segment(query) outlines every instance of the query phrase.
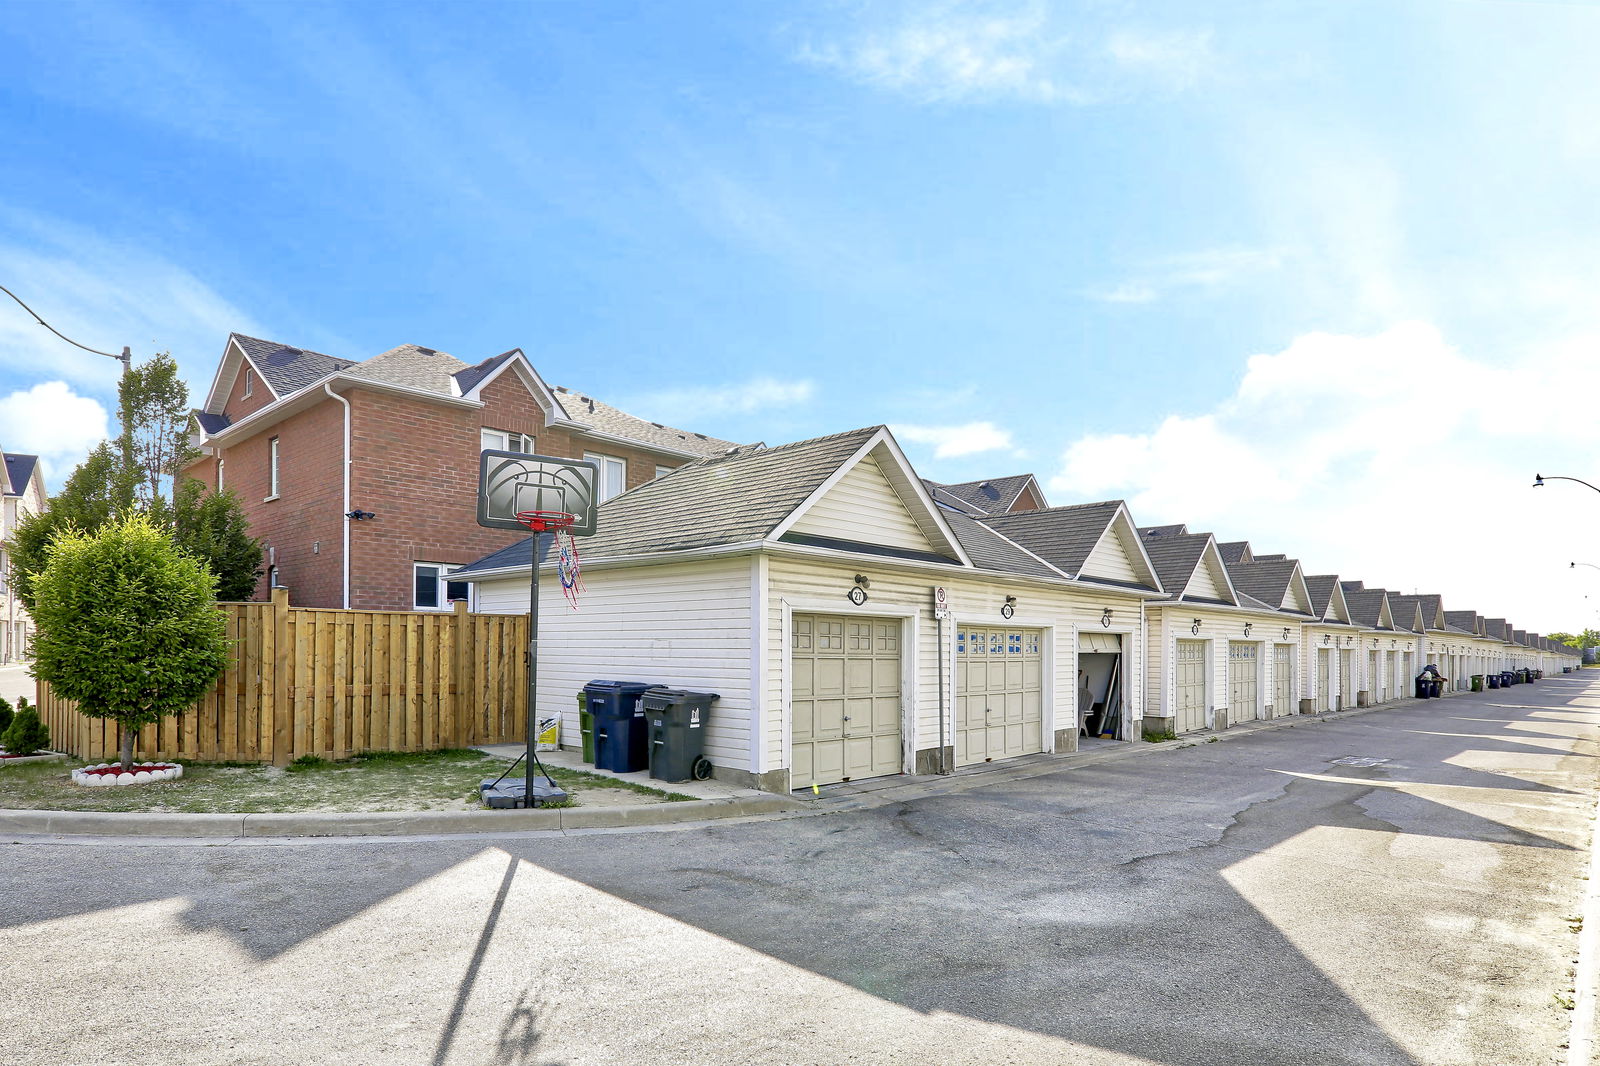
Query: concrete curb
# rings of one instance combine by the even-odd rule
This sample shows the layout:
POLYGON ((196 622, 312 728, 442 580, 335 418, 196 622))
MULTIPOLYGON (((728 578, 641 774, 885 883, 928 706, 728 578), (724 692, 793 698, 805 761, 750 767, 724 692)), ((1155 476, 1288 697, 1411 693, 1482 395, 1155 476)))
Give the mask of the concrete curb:
POLYGON ((133 836, 171 838, 285 838, 312 837, 437 836, 642 827, 767 815, 802 809, 802 804, 781 795, 760 796, 611 807, 484 811, 221 814, 0 810, 0 835, 133 836))
MULTIPOLYGON (((1097 764, 1222 741, 1237 741, 1283 728, 1340 721, 1380 712, 1391 712, 1430 702, 1408 697, 1388 703, 1314 715, 1295 715, 1260 721, 1214 733, 1189 734, 1170 741, 1127 743, 1111 749, 1036 756, 1022 762, 944 777, 913 777, 872 791, 808 799, 772 794, 628 806, 537 810, 241 814, 163 814, 128 812, 85 812, 0 809, 0 839, 21 836, 129 836, 159 838, 257 839, 485 835, 576 830, 630 829, 752 817, 807 817, 867 809, 930 797, 943 796, 1097 764)), ((1473 694, 1463 692, 1444 697, 1446 701, 1473 694)))
POLYGON ((64 753, 50 752, 46 753, 19 757, 10 757, 0 760, 0 767, 27 764, 37 762, 67 759, 64 753))

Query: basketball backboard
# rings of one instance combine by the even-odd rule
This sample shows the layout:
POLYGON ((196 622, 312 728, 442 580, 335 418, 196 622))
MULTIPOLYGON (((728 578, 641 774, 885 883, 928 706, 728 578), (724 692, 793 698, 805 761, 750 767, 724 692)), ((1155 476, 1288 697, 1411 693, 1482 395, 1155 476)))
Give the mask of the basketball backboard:
POLYGON ((526 531, 527 527, 515 517, 519 512, 534 511, 566 512, 577 516, 568 532, 575 536, 591 536, 595 530, 597 467, 594 462, 486 449, 481 455, 478 503, 478 524, 486 527, 526 531))

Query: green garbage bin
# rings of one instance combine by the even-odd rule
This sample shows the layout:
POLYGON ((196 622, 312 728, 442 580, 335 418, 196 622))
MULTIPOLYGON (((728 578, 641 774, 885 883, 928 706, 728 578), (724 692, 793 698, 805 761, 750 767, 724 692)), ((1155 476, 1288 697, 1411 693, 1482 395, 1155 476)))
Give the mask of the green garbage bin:
POLYGON ((587 708, 587 695, 580 691, 576 696, 579 709, 580 730, 582 741, 582 759, 584 763, 593 764, 595 760, 594 743, 594 718, 587 708))
POLYGON ((1480 692, 1484 691, 1484 675, 1480 674, 1475 674, 1470 676, 1471 687, 1471 691, 1476 692, 1480 692))
POLYGON ((709 779, 714 767, 704 755, 705 737, 711 704, 720 698, 719 694, 662 687, 646 692, 641 698, 647 724, 649 772, 652 778, 672 782, 709 779))

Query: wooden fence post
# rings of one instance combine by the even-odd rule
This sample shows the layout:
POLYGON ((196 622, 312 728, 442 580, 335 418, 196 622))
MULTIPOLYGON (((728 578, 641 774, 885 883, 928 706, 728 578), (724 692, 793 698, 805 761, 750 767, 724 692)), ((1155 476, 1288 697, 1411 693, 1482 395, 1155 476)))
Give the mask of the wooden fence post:
POLYGON ((471 713, 472 673, 468 657, 470 620, 466 600, 457 600, 453 608, 453 659, 450 673, 452 696, 449 702, 452 720, 448 738, 442 738, 441 747, 464 747, 472 742, 471 713))
POLYGON ((274 765, 286 765, 290 760, 291 738, 291 700, 292 694, 290 670, 291 648, 289 633, 289 590, 283 586, 271 589, 272 610, 268 629, 273 635, 273 654, 270 666, 269 694, 272 719, 272 736, 271 755, 274 765))

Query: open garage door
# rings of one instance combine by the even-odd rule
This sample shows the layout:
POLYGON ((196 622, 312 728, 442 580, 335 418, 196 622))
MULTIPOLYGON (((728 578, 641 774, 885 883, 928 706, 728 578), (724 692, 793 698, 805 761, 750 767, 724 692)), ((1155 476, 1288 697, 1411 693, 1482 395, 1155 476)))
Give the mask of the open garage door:
POLYGON ((795 789, 902 772, 904 761, 901 737, 901 622, 897 620, 795 614, 792 620, 790 651, 792 726, 791 786, 795 789))
POLYGON ((955 740, 955 761, 958 766, 1044 751, 1042 719, 1042 630, 963 626, 957 629, 957 678, 955 740))

